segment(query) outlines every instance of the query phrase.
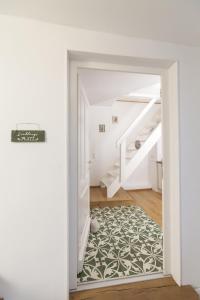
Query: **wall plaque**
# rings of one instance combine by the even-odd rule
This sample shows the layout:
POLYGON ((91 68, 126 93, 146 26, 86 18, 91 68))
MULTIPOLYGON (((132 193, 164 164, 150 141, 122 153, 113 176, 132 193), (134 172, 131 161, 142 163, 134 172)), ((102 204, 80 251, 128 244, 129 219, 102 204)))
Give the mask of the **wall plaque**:
POLYGON ((25 143, 45 142, 45 131, 43 130, 12 130, 11 135, 11 140, 12 142, 25 143))

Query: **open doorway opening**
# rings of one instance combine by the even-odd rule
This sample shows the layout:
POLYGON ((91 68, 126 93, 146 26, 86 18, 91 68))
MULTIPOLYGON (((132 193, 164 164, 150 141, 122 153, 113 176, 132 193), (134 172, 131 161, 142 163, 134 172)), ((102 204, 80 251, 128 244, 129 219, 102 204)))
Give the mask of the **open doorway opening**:
POLYGON ((161 80, 160 75, 101 70, 89 68, 79 68, 78 73, 78 205, 77 209, 78 215, 78 272, 77 280, 78 284, 119 279, 135 276, 163 273, 163 243, 162 220, 162 195, 163 177, 162 162, 163 158, 162 147, 163 141, 162 126, 162 117, 161 80))

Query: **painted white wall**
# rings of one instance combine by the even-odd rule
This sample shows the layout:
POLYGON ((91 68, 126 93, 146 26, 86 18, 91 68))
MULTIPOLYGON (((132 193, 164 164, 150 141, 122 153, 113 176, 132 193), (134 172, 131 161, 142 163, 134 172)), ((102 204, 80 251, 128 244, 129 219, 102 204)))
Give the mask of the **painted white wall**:
POLYGON ((46 300, 63 300, 67 298, 67 212, 67 188, 66 165, 67 158, 66 137, 66 94, 65 90, 66 82, 66 54, 64 45, 58 42, 61 37, 58 31, 50 31, 55 27, 48 24, 43 24, 12 18, 0 17, 1 38, 0 57, 0 118, 1 122, 0 131, 2 143, 0 154, 0 180, 1 184, 0 217, 0 293, 7 300, 46 300), (37 144, 19 144, 11 143, 11 131, 20 122, 37 122, 46 132, 46 142, 37 144))
MULTIPOLYGON (((91 186, 99 186, 100 180, 109 170, 113 168, 114 163, 119 160, 119 154, 120 148, 115 146, 117 141, 126 130, 129 126, 138 116, 147 104, 139 103, 135 103, 123 102, 115 101, 112 106, 90 106, 90 149, 92 165, 91 166, 91 171, 90 182, 91 186), (105 124, 106 132, 99 132, 99 124, 105 124), (112 123, 112 116, 118 116, 118 123, 112 123)), ((128 181, 124 184, 124 188, 132 189, 143 188, 151 188, 149 162, 148 156, 141 164, 128 181)))
POLYGON ((67 108, 66 104, 67 94, 66 81, 67 77, 66 70, 67 63, 66 56, 66 49, 106 54, 164 60, 177 60, 179 73, 180 146, 181 152, 180 158, 181 200, 181 246, 182 252, 181 265, 182 269, 181 278, 182 283, 200 286, 200 279, 199 274, 200 262, 197 258, 200 251, 200 243, 199 239, 200 223, 199 217, 200 205, 198 198, 200 193, 199 176, 199 164, 198 159, 200 144, 198 137, 200 102, 199 104, 200 49, 198 48, 125 37, 77 29, 29 20, 5 16, 0 16, 0 34, 1 38, 0 57, 0 118, 1 122, 0 131, 1 140, 0 155, 0 247, 1 251, 0 260, 0 290, 6 300, 63 300, 67 298, 67 189, 66 166, 66 138, 67 134, 66 117, 67 108), (23 145, 14 144, 10 142, 10 131, 21 121, 38 122, 47 134, 47 142, 43 144, 23 145))

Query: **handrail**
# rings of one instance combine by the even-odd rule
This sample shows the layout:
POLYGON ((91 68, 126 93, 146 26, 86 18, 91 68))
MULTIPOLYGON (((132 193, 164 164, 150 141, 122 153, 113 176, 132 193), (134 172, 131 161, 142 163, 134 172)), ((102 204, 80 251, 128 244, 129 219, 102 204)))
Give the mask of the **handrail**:
POLYGON ((118 146, 131 134, 134 129, 141 121, 143 119, 153 106, 157 100, 161 99, 159 98, 153 98, 143 110, 140 114, 127 129, 118 140, 117 142, 117 146, 118 146))

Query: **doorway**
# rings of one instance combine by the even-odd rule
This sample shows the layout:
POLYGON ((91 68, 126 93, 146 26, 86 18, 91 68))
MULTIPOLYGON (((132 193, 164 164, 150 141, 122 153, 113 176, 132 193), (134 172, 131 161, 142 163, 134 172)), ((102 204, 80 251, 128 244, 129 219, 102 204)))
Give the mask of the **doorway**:
MULTIPOLYGON (((96 151, 89 151, 88 144, 88 138, 89 134, 84 135, 89 132, 91 127, 89 123, 89 108, 90 104, 88 100, 88 96, 83 83, 84 80, 79 75, 85 71, 96 71, 100 70, 105 72, 105 68, 107 72, 113 71, 111 65, 108 66, 96 64, 95 68, 89 64, 81 64, 76 62, 71 64, 71 78, 75 78, 73 76, 78 74, 78 95, 76 91, 77 85, 76 86, 77 81, 71 81, 72 93, 78 100, 83 99, 80 101, 71 103, 71 109, 78 112, 77 116, 77 120, 70 120, 71 127, 77 130, 77 124, 79 120, 82 125, 78 130, 77 135, 77 140, 71 136, 72 145, 76 144, 78 139, 79 147, 71 155, 71 160, 76 164, 72 165, 77 167, 78 172, 76 172, 76 168, 71 169, 71 174, 79 183, 79 185, 71 191, 71 196, 72 195, 81 202, 76 205, 76 210, 73 211, 75 219, 79 221, 79 228, 75 233, 73 238, 78 247, 77 252, 77 256, 73 254, 70 260, 77 266, 76 273, 71 276, 72 283, 71 288, 76 289, 77 282, 75 283, 77 272, 83 275, 79 275, 78 279, 88 282, 88 276, 93 281, 103 278, 98 276, 99 270, 95 269, 96 275, 93 277, 87 274, 84 279, 83 273, 85 253, 87 250, 87 243, 90 225, 90 217, 94 218, 98 216, 97 221, 99 222, 103 214, 107 213, 107 219, 111 214, 111 220, 113 217, 112 213, 113 209, 120 219, 121 210, 124 209, 122 219, 123 219, 124 214, 129 213, 131 217, 128 219, 134 219, 134 215, 140 214, 140 218, 145 218, 142 212, 146 213, 141 206, 142 201, 141 198, 141 194, 145 195, 144 191, 137 191, 137 197, 136 195, 136 191, 127 191, 126 196, 122 196, 123 199, 118 201, 123 201, 123 205, 113 205, 115 200, 111 198, 118 197, 126 190, 122 187, 118 187, 114 183, 114 192, 111 188, 111 193, 115 193, 111 197, 107 194, 104 200, 107 201, 106 206, 102 203, 95 207, 94 202, 100 202, 98 201, 91 201, 91 205, 89 200, 91 194, 93 199, 97 198, 94 193, 98 194, 98 189, 105 195, 106 191, 105 188, 109 188, 105 185, 105 180, 100 181, 100 186, 94 188, 90 188, 91 183, 89 173, 91 173, 91 167, 92 159, 96 160, 96 151), (135 192, 135 198, 140 199, 135 201, 141 205, 135 205, 131 211, 134 197, 135 192), (86 202, 90 204, 82 207, 81 207, 80 203, 86 202), (124 200, 128 201, 132 201, 131 203, 125 202, 130 205, 124 205, 124 200), (89 209, 90 205, 92 210, 90 215, 89 209), (108 197, 112 199, 109 202, 108 197), (91 156, 89 156, 89 152, 91 152, 91 156), (108 202, 112 203, 108 206, 108 202), (84 217, 86 221, 83 222, 84 217), (136 212, 134 210, 136 206, 136 212)), ((154 165, 151 169, 154 177, 154 193, 160 193, 162 189, 162 179, 158 176, 162 176, 162 161, 157 159, 156 162, 154 159, 154 165), (156 177, 154 176, 156 171, 156 177)), ((161 264, 156 265, 155 272, 166 274, 168 273, 168 257, 166 254, 168 247, 167 242, 168 238, 163 225, 164 235, 164 247, 162 250, 162 258, 164 253, 164 264, 161 258, 160 259, 161 264)), ((140 72, 136 73, 132 70, 132 74, 140 74, 152 76, 157 76, 163 80, 162 75, 160 72, 153 70, 153 72, 147 68, 145 73, 140 72)), ((136 99, 132 94, 132 101, 128 99, 126 94, 124 94, 124 100, 114 97, 115 102, 119 102, 123 106, 125 102, 132 106, 136 99)), ((114 273, 122 274, 126 276, 115 276, 120 278, 138 275, 144 275, 145 271, 140 269, 136 274, 129 274, 124 268, 123 272, 119 271, 114 273)), ((105 122, 98 121, 95 128, 98 129, 98 134, 105 134, 106 130, 105 122)), ((155 224, 149 224, 149 226, 160 226, 165 224, 160 220, 160 224, 156 224, 151 216, 147 215, 146 223, 153 221, 155 224)), ((112 115, 113 126, 115 126, 119 120, 119 115, 112 115)), ((145 107, 150 105, 148 100, 143 96, 144 103, 140 103, 139 105, 144 104, 145 107)), ((156 103, 151 104, 155 107, 159 105, 163 107, 162 101, 159 104, 159 99, 156 99, 156 103)), ((159 150, 152 147, 151 160, 153 161, 152 157, 159 150)), ((118 67, 121 72, 125 72, 123 66, 118 67)), ((158 235, 160 240, 162 235, 162 231, 160 231, 158 235)), ((96 121, 95 114, 93 108, 93 116, 96 121)), ((112 273, 112 269, 109 268, 108 273, 112 273)), ((152 274, 151 267, 149 268, 149 263, 147 263, 149 269, 152 274)), ((120 148, 120 154, 123 150, 122 146, 120 148)), ((120 176, 124 175, 122 171, 120 171, 120 176)), ((112 102, 114 98, 110 98, 109 101, 112 102)), ((155 232, 158 227, 154 227, 154 232, 155 232)), ((123 160, 119 158, 121 165, 123 160)), ((139 269, 138 263, 135 269, 139 269)), ((157 250, 160 245, 156 244, 157 250)), ((141 140, 136 139, 137 142, 141 142, 141 140)), ((129 264, 132 259, 129 259, 129 264)), ((137 96, 140 100, 142 99, 138 96, 137 96)), ((116 277, 111 276, 112 279, 116 277)), ((108 107, 104 110, 107 111, 108 107)), ((166 213, 162 216, 165 217, 166 213)), ((138 260, 141 260, 140 256, 138 260)), ((94 73, 92 77, 94 78, 94 73)), ((156 148, 158 148, 157 144, 156 148)), ((164 161, 164 154, 163 159, 164 161)))
POLYGON ((78 284, 121 278, 158 273, 163 272, 162 221, 162 202, 161 198, 162 182, 162 170, 158 173, 158 162, 162 163, 162 138, 160 126, 162 122, 161 117, 160 76, 154 75, 80 68, 78 72, 79 108, 79 145, 80 189, 78 208, 79 218, 79 241, 83 243, 84 229, 90 218, 92 224, 96 223, 96 229, 93 229, 89 236, 85 252, 83 265, 78 275, 78 284), (125 136, 126 146, 124 155, 125 165, 121 165, 122 156, 120 151, 125 136), (153 140, 152 136, 157 129, 158 133, 153 140), (88 204, 90 208, 90 213, 85 213, 86 208, 88 212, 88 204), (122 180, 122 170, 124 166, 124 177, 122 180), (90 200, 88 193, 90 185, 90 200), (156 99, 155 103, 150 103, 156 99))

